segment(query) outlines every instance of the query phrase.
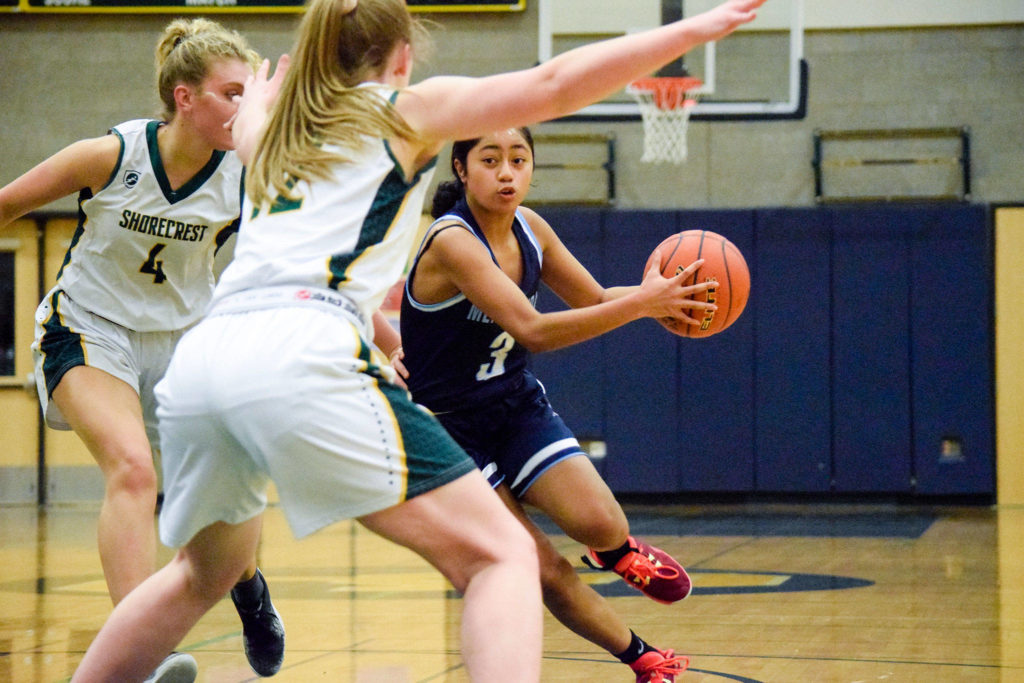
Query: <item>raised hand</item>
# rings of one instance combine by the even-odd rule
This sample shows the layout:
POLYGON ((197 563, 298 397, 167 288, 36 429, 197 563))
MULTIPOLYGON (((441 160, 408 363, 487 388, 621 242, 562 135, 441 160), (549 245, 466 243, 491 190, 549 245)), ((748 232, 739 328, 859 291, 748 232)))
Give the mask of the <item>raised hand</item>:
POLYGON ((740 26, 753 20, 756 16, 756 9, 762 5, 767 0, 730 0, 708 11, 693 17, 694 29, 700 33, 699 40, 703 42, 715 41, 728 35, 740 26))
POLYGON ((243 95, 235 98, 239 108, 235 115, 226 125, 231 128, 236 151, 242 162, 248 164, 262 134, 268 112, 276 99, 290 64, 290 57, 285 53, 279 59, 273 75, 268 77, 270 70, 270 61, 265 59, 255 74, 246 80, 243 95))

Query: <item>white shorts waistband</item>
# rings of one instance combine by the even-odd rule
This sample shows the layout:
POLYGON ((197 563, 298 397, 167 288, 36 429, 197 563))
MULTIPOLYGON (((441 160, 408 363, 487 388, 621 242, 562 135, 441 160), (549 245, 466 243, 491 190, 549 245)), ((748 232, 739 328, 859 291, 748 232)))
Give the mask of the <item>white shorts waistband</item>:
POLYGON ((241 291, 227 296, 214 302, 207 314, 211 316, 280 307, 304 306, 317 308, 344 317, 356 325, 365 336, 370 330, 367 320, 357 305, 344 295, 334 290, 309 287, 279 286, 241 291))

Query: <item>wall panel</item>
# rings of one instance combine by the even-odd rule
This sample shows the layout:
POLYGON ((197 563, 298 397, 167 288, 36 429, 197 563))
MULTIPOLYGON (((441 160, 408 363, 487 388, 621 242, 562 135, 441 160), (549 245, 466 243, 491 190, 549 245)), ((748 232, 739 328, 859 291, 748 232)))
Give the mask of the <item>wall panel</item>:
POLYGON ((755 323, 754 302, 759 295, 759 281, 754 254, 754 212, 741 210, 729 211, 679 211, 678 230, 704 229, 719 233, 734 243, 745 257, 752 272, 751 298, 743 314, 726 330, 708 338, 678 338, 678 386, 679 400, 677 419, 680 456, 677 466, 677 489, 681 491, 749 491, 754 489, 754 345, 755 323))
POLYGON ((967 206, 921 210, 914 214, 915 227, 911 234, 911 346, 914 447, 913 458, 918 493, 926 494, 964 494, 992 492, 994 488, 993 365, 991 346, 993 283, 989 221, 985 206, 967 206))
MULTIPOLYGON (((605 362, 604 339, 598 338, 568 348, 534 355, 532 359, 532 369, 544 385, 552 404, 580 440, 604 439, 605 381, 605 362)), ((566 246, 600 283, 606 286, 613 284, 605 281, 601 244, 603 240, 603 210, 586 209, 542 208, 542 215, 554 229, 566 246)), ((542 311, 564 310, 567 306, 546 287, 542 286, 538 301, 538 309, 542 311)))
POLYGON ((830 378, 831 367, 830 300, 830 251, 831 225, 820 210, 779 210, 758 211, 756 238, 756 289, 751 300, 757 324, 756 347, 756 489, 767 492, 828 491, 832 477, 830 378))
MULTIPOLYGON (((677 339, 652 320, 640 320, 605 335, 606 371, 605 382, 607 459, 604 465, 604 475, 613 490, 622 492, 657 491, 676 491, 679 471, 688 467, 689 452, 680 429, 689 425, 677 425, 678 373, 677 339)), ((605 224, 605 239, 602 246, 606 284, 639 284, 649 253, 665 238, 678 231, 676 212, 625 210, 608 212, 605 224)))
POLYGON ((887 208, 836 209, 833 218, 833 360, 832 393, 834 415, 833 440, 835 487, 843 492, 908 492, 912 489, 910 411, 908 283, 907 223, 887 208))

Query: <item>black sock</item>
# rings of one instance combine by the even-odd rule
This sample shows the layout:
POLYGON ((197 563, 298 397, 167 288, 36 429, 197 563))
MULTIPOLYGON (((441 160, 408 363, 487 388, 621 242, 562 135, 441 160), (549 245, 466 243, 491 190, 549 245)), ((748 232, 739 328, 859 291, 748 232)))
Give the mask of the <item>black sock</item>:
POLYGON ((231 589, 232 596, 237 604, 246 609, 255 609, 259 607, 261 602, 264 590, 264 581, 261 573, 257 570, 253 577, 247 580, 240 581, 231 589))
POLYGON ((630 631, 632 638, 629 646, 622 652, 615 655, 619 660, 625 664, 631 664, 641 657, 645 653, 654 649, 650 647, 647 643, 638 637, 634 632, 630 631))
POLYGON ((603 566, 607 568, 612 568, 624 557, 631 551, 631 547, 628 539, 623 545, 616 549, 605 551, 593 551, 603 566))

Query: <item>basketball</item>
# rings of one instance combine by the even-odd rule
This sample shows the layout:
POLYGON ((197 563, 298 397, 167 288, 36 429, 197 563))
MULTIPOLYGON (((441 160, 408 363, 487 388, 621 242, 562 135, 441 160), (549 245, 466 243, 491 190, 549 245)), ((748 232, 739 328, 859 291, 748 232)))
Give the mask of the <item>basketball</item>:
MULTIPOLYGON (((683 337, 702 338, 717 334, 732 325, 744 310, 749 295, 750 283, 749 269, 744 257, 737 247, 726 238, 716 233, 704 230, 687 230, 667 238, 657 247, 661 249, 661 274, 666 277, 672 277, 698 259, 705 259, 704 263, 687 284, 690 285, 709 280, 717 281, 717 286, 695 296, 695 300, 715 303, 718 307, 716 311, 687 310, 690 316, 702 321, 700 326, 687 325, 683 321, 671 318, 658 319, 659 323, 673 333, 683 337)), ((644 269, 644 274, 652 267, 653 251, 644 269)))

